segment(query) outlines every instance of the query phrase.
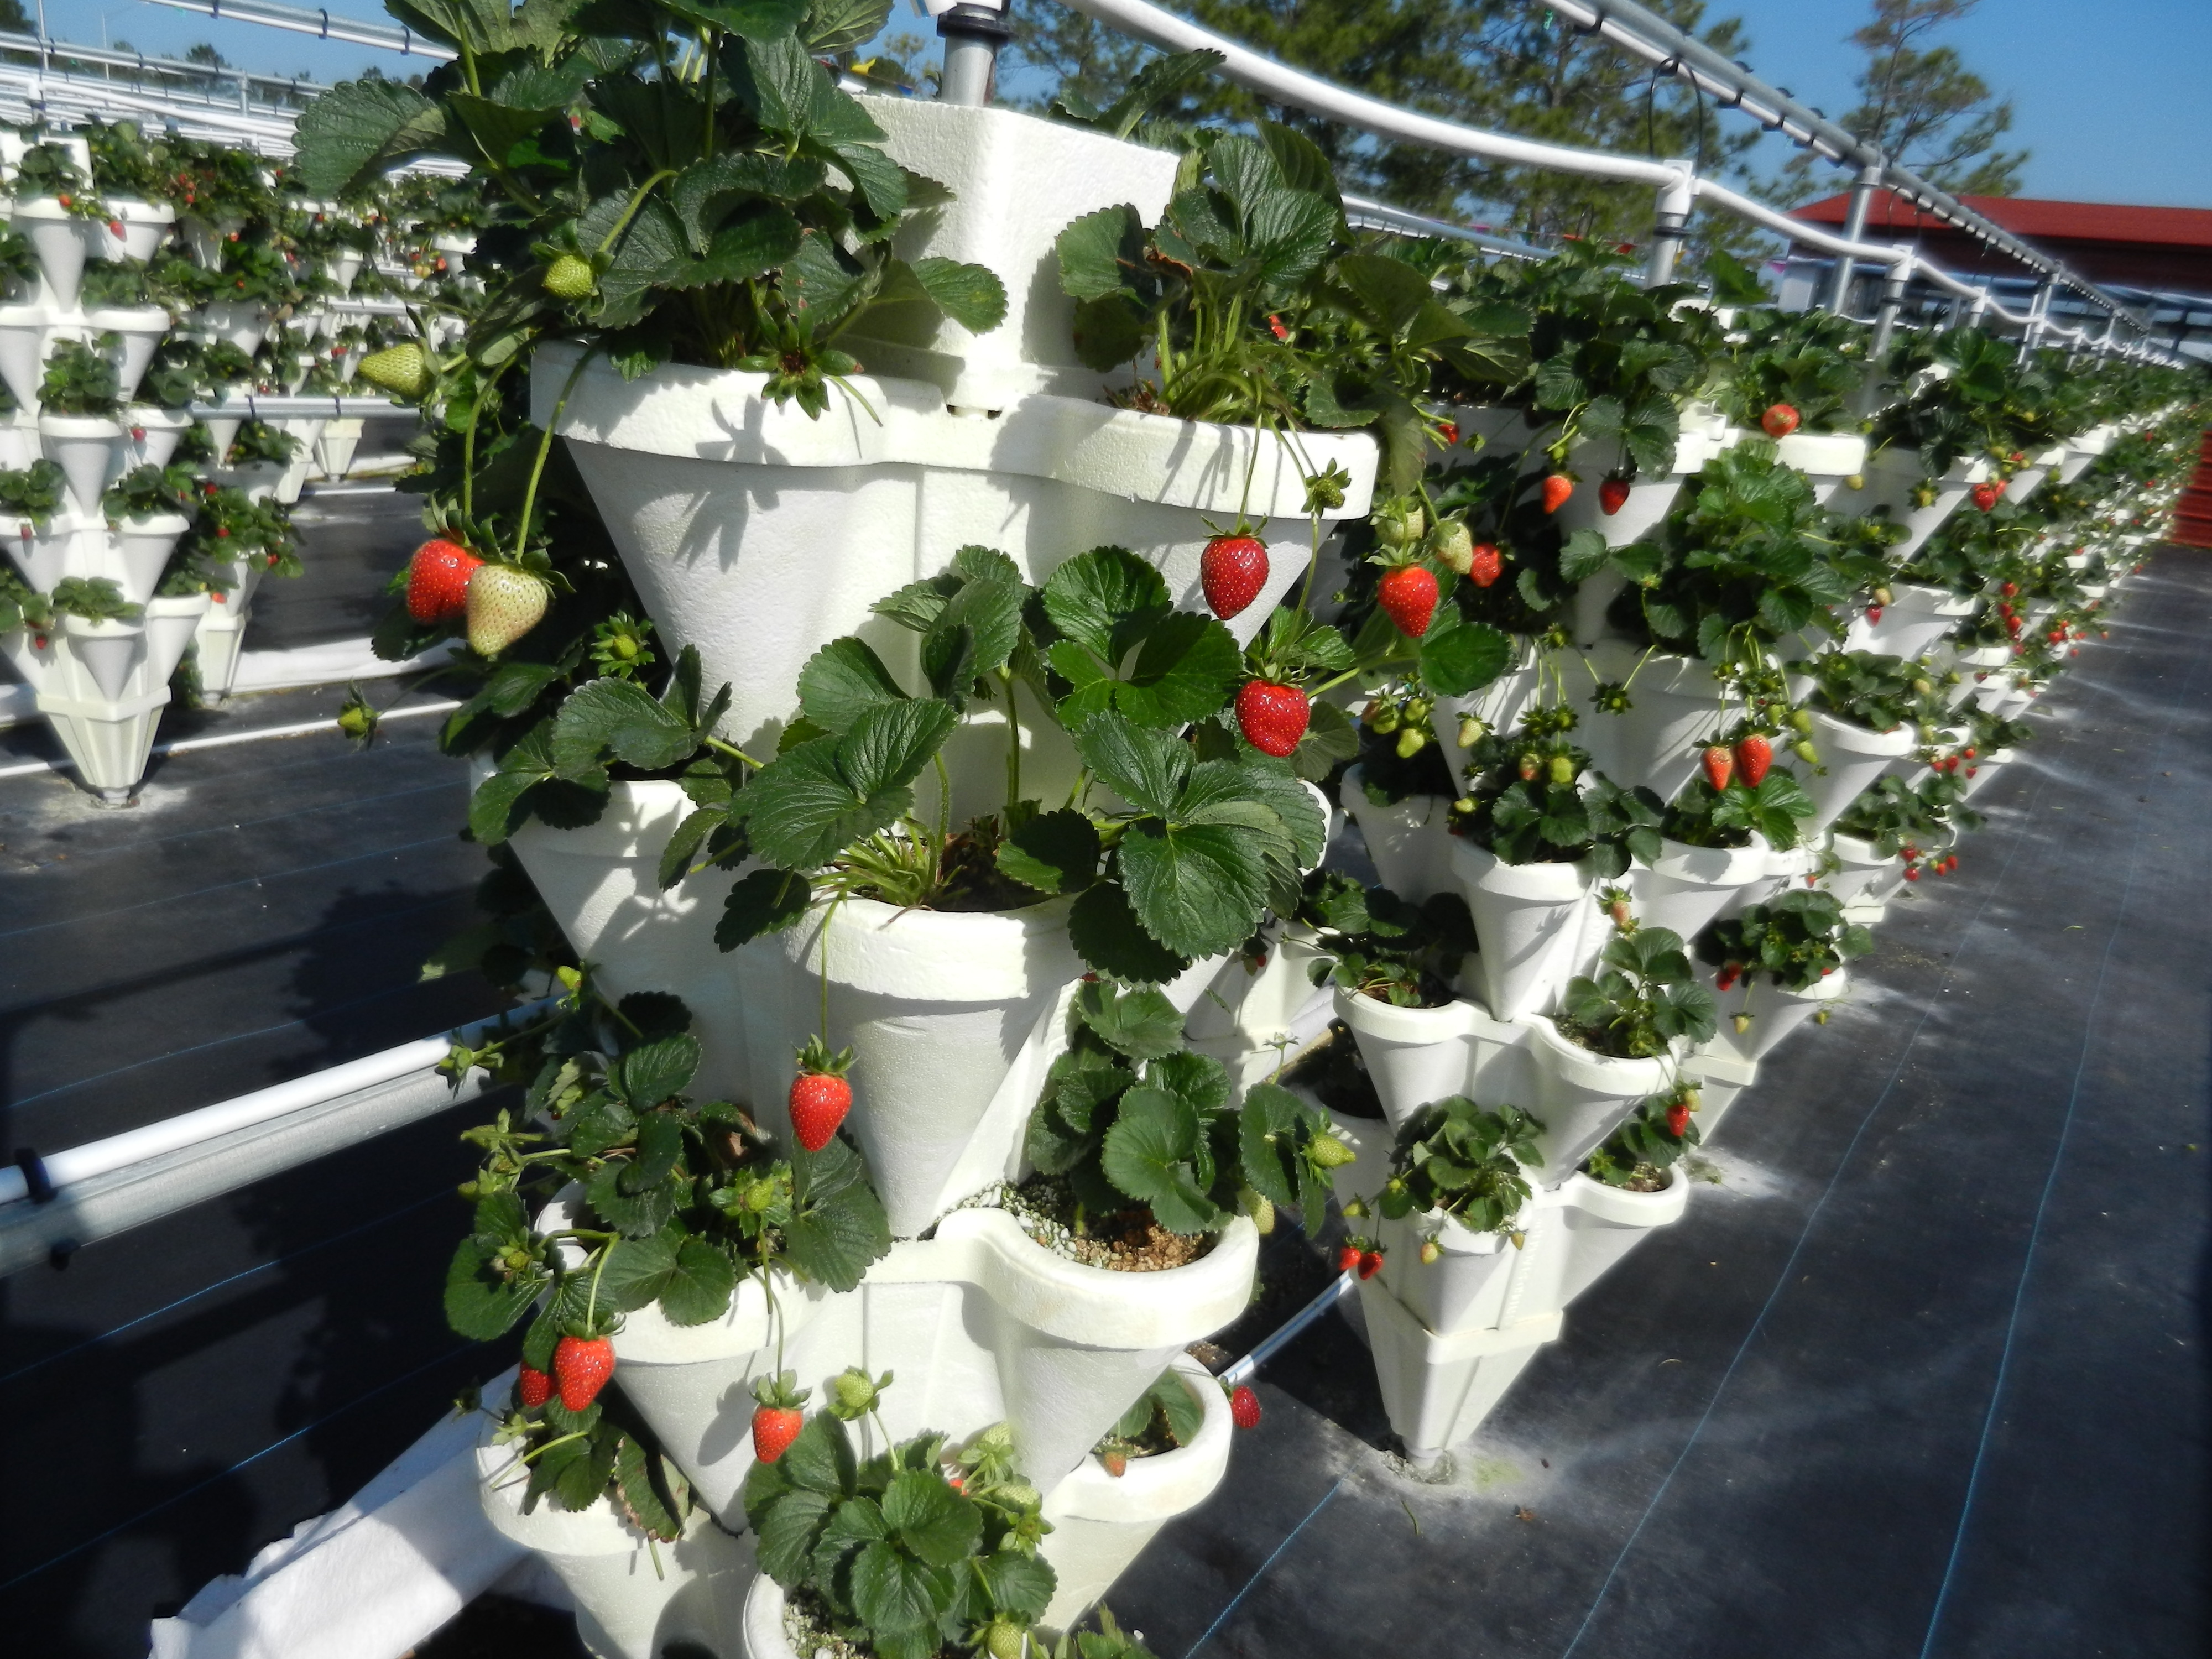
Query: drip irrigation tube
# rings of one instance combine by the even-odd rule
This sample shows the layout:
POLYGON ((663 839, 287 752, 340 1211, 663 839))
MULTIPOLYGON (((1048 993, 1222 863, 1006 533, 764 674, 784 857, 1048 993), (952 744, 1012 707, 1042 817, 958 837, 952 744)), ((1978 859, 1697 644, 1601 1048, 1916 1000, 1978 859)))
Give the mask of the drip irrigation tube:
MULTIPOLYGON (((157 757, 229 746, 261 740, 296 737, 340 730, 337 719, 332 718, 174 740, 153 745, 149 757, 157 757)), ((379 713, 379 723, 448 713, 460 707, 459 701, 451 699, 398 708, 379 713)), ((64 770, 75 763, 64 757, 0 767, 0 780, 64 770)), ((0 1173, 0 1201, 5 1201, 8 1192, 4 1173, 0 1173)))

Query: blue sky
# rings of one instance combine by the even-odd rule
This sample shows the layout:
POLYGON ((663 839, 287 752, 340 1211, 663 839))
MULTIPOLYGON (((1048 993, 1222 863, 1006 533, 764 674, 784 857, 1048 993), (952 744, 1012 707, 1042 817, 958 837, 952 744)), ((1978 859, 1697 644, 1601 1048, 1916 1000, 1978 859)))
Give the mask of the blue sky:
MULTIPOLYGON (((2212 0, 1984 0, 1978 9, 1948 33, 1970 64, 2017 105, 2016 137, 2035 152, 2026 175, 2027 195, 2212 208, 2212 95, 2204 80, 2212 59, 2212 0)), ((212 40, 228 60, 257 70, 342 79, 376 62, 392 72, 404 66, 396 55, 330 44, 250 24, 215 20, 135 0, 46 0, 46 27, 54 38, 88 44, 123 39, 150 54, 176 55, 193 41, 212 40)), ((1709 15, 1742 15, 1753 39, 1748 60, 1762 76, 1833 114, 1850 107, 1854 55, 1844 39, 1871 9, 1855 0, 1711 0, 1709 15)), ((384 15, 374 0, 335 0, 331 11, 370 19, 384 15)), ((891 27, 924 33, 902 4, 891 27)))

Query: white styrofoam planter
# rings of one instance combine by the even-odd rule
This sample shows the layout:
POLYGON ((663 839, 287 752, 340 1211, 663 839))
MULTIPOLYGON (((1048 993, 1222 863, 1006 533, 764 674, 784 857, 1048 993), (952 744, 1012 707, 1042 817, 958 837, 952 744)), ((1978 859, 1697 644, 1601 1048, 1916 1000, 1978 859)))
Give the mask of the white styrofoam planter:
POLYGON ((696 1510, 681 1540, 656 1547, 604 1498, 579 1513, 556 1509, 549 1495, 526 1516, 520 1506, 525 1482, 511 1449, 486 1443, 477 1452, 483 1513, 500 1534, 532 1552, 555 1573, 575 1601, 579 1637, 598 1659, 661 1659, 669 1644, 700 1644, 715 1656, 735 1655, 741 1640, 750 1551, 715 1523, 702 1507, 696 1510))
POLYGON ((167 312, 159 306, 105 308, 88 313, 84 321, 95 337, 110 333, 118 337, 108 360, 116 368, 118 384, 118 398, 126 404, 134 397, 160 342, 168 334, 172 325, 167 312))
MULTIPOLYGON (((899 586, 943 569, 960 546, 977 543, 1006 551, 1034 583, 1074 554, 1105 543, 1127 547, 1160 568, 1172 594, 1194 606, 1208 517, 1233 520, 1242 507, 1274 550, 1268 584, 1231 627, 1248 639, 1304 568, 1310 545, 1299 455, 1316 467, 1341 464, 1353 481, 1330 520, 1365 515, 1376 463, 1373 441, 1361 435, 1299 434, 1297 448, 1254 429, 1191 422, 1043 394, 1016 399, 1000 418, 953 412, 932 383, 863 378, 854 382, 878 418, 839 392, 822 420, 763 397, 763 375, 670 365, 629 382, 597 359, 578 376, 557 423, 648 611, 672 647, 697 646, 708 685, 731 682, 734 700, 724 727, 742 747, 769 746, 795 711, 798 672, 816 649, 836 636, 858 631, 896 665, 915 652, 914 636, 871 614, 870 606, 899 586)), ((577 357, 573 346, 544 348, 532 372, 533 419, 549 422, 577 357)))
POLYGON ((1380 1276, 1359 1284, 1360 1309, 1387 1416, 1413 1464, 1431 1465, 1451 1446, 1471 1436, 1544 1344, 1559 1336, 1563 1319, 1557 1310, 1496 1328, 1474 1328, 1447 1334, 1432 1334, 1380 1283, 1380 1276))
POLYGON ((1542 1159, 1536 1177, 1547 1187, 1559 1184, 1613 1132, 1638 1103, 1666 1089, 1680 1071, 1674 1058, 1622 1059, 1597 1054, 1565 1038, 1550 1019, 1528 1021, 1536 1082, 1535 1115, 1546 1127, 1533 1138, 1542 1159))
POLYGON ((1906 659, 1916 659, 1933 648, 1976 609, 1977 599, 1956 595, 1948 589, 1904 582, 1891 584, 1892 600, 1877 623, 1863 613, 1850 623, 1842 649, 1863 649, 1906 659))
POLYGON ((38 437, 35 414, 19 409, 12 413, 0 416, 0 470, 26 471, 41 456, 38 437))
POLYGON ((1840 967, 1804 991, 1792 991, 1776 986, 1762 973, 1748 985, 1741 985, 1719 997, 1722 1014, 1717 1037, 1745 1060, 1759 1062, 1822 1008, 1844 996, 1848 991, 1848 968, 1840 967), (1749 1014, 1751 1024, 1741 1033, 1734 1028, 1735 1016, 1749 1014))
POLYGON ((147 644, 148 678, 149 684, 166 687, 211 605, 208 593, 203 592, 183 596, 149 598, 144 603, 144 625, 147 644))
POLYGON ((1472 1004, 1459 999, 1440 1008, 1407 1008, 1339 988, 1334 997, 1335 1014, 1351 1030, 1392 1131, 1399 1129, 1422 1107, 1464 1091, 1468 1085, 1472 1004))
POLYGON ((1056 1589, 1040 1625, 1054 1630, 1066 1630, 1103 1598, 1169 1521, 1195 1508, 1212 1495, 1225 1475, 1234 1430, 1224 1390, 1201 1364, 1188 1356, 1177 1356, 1170 1368, 1196 1396, 1205 1411, 1201 1426, 1189 1443, 1156 1455, 1130 1459, 1122 1476, 1110 1476, 1095 1457, 1088 1458, 1054 1488, 1042 1511, 1054 1530, 1044 1538, 1040 1553, 1055 1571, 1056 1589))
POLYGON ((146 644, 143 625, 110 618, 94 620, 69 614, 60 618, 74 657, 81 664, 102 697, 112 702, 122 700, 129 685, 132 672, 145 656, 146 644))
POLYGON ((1820 710, 1811 710, 1812 738, 1820 761, 1802 781, 1815 805, 1814 816, 1801 823, 1801 834, 1815 840, 1866 789, 1916 748, 1917 738, 1911 724, 1903 722, 1888 732, 1877 732, 1852 722, 1838 720, 1820 710))
POLYGON ((1418 903, 1451 886, 1449 798, 1419 794, 1378 806, 1365 793, 1364 770, 1356 766, 1346 771, 1340 788, 1345 811, 1358 827, 1382 885, 1401 897, 1418 903))
POLYGON ((191 520, 180 514, 170 514, 126 519, 118 523, 112 533, 113 574, 128 602, 143 605, 152 598, 178 540, 191 529, 191 520))
POLYGON ((185 214, 179 222, 179 228, 187 248, 194 260, 204 269, 213 270, 221 269, 224 244, 232 234, 242 229, 246 219, 240 214, 225 214, 211 219, 195 214, 185 214))
POLYGON ((35 411, 39 406, 47 337, 53 314, 46 306, 31 303, 0 307, 0 380, 3 380, 21 411, 35 411))
POLYGON ((1771 850, 1764 841, 1755 837, 1747 847, 1735 849, 1699 848, 1663 840, 1661 857, 1650 866, 1632 866, 1625 879, 1640 926, 1669 928, 1689 945, 1747 886, 1765 878, 1771 850))
POLYGON ((1989 784, 1998 770, 2015 758, 2015 751, 2008 748, 1990 752, 1969 763, 1961 778, 1965 796, 1969 799, 1989 784))
POLYGON ((1585 722, 1594 732, 1604 726, 1611 746, 1610 768, 1601 763, 1596 768, 1625 788, 1644 784, 1664 801, 1671 801, 1697 771, 1699 749, 1730 720, 1722 687, 1711 665, 1693 658, 1656 653, 1637 666, 1632 651, 1625 661, 1607 663, 1620 679, 1632 668, 1635 675, 1627 684, 1631 708, 1618 715, 1594 716, 1585 722))
POLYGON ((70 311, 76 306, 85 260, 101 253, 106 234, 103 222, 76 216, 52 197, 15 201, 9 217, 10 228, 28 239, 40 266, 45 301, 60 311, 70 311))
POLYGON ((102 498, 106 489, 119 477, 125 455, 123 427, 118 421, 106 417, 41 413, 37 425, 45 456, 63 471, 77 511, 88 518, 103 519, 102 498))
POLYGON ((101 222, 99 256, 113 263, 126 260, 144 264, 160 247, 177 218, 174 208, 167 204, 156 204, 132 198, 106 198, 103 204, 109 210, 108 221, 101 222), (119 236, 109 226, 118 222, 122 228, 119 236))
POLYGON ((183 411, 141 404, 127 404, 121 420, 127 441, 122 470, 126 472, 148 465, 161 468, 167 465, 185 433, 192 424, 191 416, 183 411))
POLYGON ((317 464, 325 478, 342 479, 347 475, 358 448, 365 422, 357 419, 330 421, 316 443, 315 454, 317 464))
POLYGON ((1492 683, 1462 696, 1434 696, 1431 731, 1455 775, 1464 760, 1464 751, 1459 747, 1458 737, 1461 717, 1470 713, 1492 731, 1508 731, 1540 694, 1543 682, 1540 651, 1532 642, 1522 642, 1517 661, 1492 683))
POLYGON ((1592 888, 1592 874, 1585 863, 1507 865, 1469 840, 1455 837, 1451 852, 1454 872, 1470 908, 1480 946, 1478 963, 1489 1012, 1502 1020, 1547 1008, 1570 971, 1592 888))
POLYGON ((254 301, 219 301, 203 306, 197 313, 197 325, 208 337, 232 345, 250 356, 258 350, 273 323, 273 314, 266 306, 254 301))
POLYGON ((1007 314, 997 329, 978 336, 947 319, 930 321, 913 331, 854 341, 854 351, 873 372, 936 380, 953 406, 998 410, 1020 397, 1044 392, 1086 398, 1097 393, 1107 378, 1081 365, 1073 349, 1073 301, 1061 289, 1055 240, 1066 225, 1093 211, 1127 203, 1147 224, 1157 222, 1176 185, 1176 155, 1008 108, 960 106, 927 100, 864 95, 860 101, 886 133, 886 151, 901 165, 948 186, 951 200, 908 220, 894 240, 893 251, 908 260, 933 256, 981 264, 1000 276, 1007 293, 1007 314))
POLYGON ((88 574, 81 569, 72 572, 72 564, 79 562, 76 550, 81 539, 91 527, 76 514, 63 514, 48 520, 43 528, 29 520, 19 520, 6 540, 7 550, 31 587, 40 592, 51 592, 57 582, 70 574, 88 574))
POLYGON ((2013 652, 2008 646, 1993 645, 1955 652, 1953 662, 1960 677, 1960 684, 1948 689, 1946 694, 1949 705, 1955 709, 1974 696, 1984 677, 2004 670, 2013 659, 2013 652))
MULTIPOLYGON (((1630 483, 1628 497, 1613 514, 1604 512, 1599 489, 1603 479, 1626 464, 1625 447, 1617 440, 1577 441, 1571 451, 1569 465, 1580 478, 1575 490, 1554 516, 1563 534, 1593 529, 1613 549, 1628 545, 1660 524, 1679 495, 1687 477, 1698 472, 1713 452, 1703 437, 1686 430, 1678 439, 1674 470, 1662 477, 1640 476, 1630 483)), ((1587 616, 1581 592, 1577 595, 1577 639, 1584 642, 1595 639, 1602 630, 1604 605, 1619 588, 1617 581, 1600 601, 1595 592, 1587 616)))
POLYGON ((1881 855, 1874 843, 1838 832, 1831 837, 1830 846, 1841 866, 1825 878, 1825 886, 1840 901, 1847 903, 1867 895, 1870 890, 1886 884, 1889 878, 1902 870, 1901 857, 1881 855))
POLYGON ((749 1098, 752 1091, 746 1040, 743 970, 765 956, 761 948, 724 953, 712 938, 736 874, 724 870, 702 870, 665 892, 659 886, 657 865, 670 836, 694 806, 680 785, 670 780, 615 781, 599 821, 580 829, 556 830, 533 819, 514 832, 508 842, 579 957, 595 963, 601 985, 617 998, 638 991, 665 991, 682 995, 693 1015, 692 1032, 702 1042, 702 1062, 693 1089, 701 1097, 749 1098))
POLYGON ((1988 463, 1979 459, 1961 459, 1936 481, 1936 500, 1925 508, 1913 505, 1913 491, 1926 476, 1917 452, 1887 448, 1870 457, 1864 469, 1865 487, 1859 490, 1840 490, 1826 503, 1834 511, 1859 517, 1887 507, 1891 521, 1905 528, 1905 538, 1890 550, 1890 557, 1900 563, 1909 560, 1961 505, 1974 485, 1990 477, 1988 463))
MULTIPOLYGON (((820 1024, 818 990, 827 957, 830 1035, 856 1049, 851 1126, 864 1151, 895 1237, 915 1237, 963 1194, 947 1188, 1015 1060, 1065 988, 1085 971, 1066 935, 1066 902, 1052 900, 1017 911, 992 914, 907 910, 868 899, 818 905, 778 939, 794 974, 787 976, 787 1042, 775 1057, 784 1060, 820 1024)), ((781 1097, 755 1101, 763 1122, 781 1130, 785 1121, 781 1097)))
POLYGON ((1516 1250, 1504 1234, 1472 1231, 1449 1212, 1432 1212, 1376 1223, 1376 1237, 1383 1249, 1384 1264, 1379 1276, 1387 1290, 1429 1331, 1445 1335, 1478 1328, 1495 1328, 1500 1323, 1516 1250), (1438 1259, 1431 1264, 1420 1261, 1420 1242, 1432 1236, 1439 1249, 1438 1259))

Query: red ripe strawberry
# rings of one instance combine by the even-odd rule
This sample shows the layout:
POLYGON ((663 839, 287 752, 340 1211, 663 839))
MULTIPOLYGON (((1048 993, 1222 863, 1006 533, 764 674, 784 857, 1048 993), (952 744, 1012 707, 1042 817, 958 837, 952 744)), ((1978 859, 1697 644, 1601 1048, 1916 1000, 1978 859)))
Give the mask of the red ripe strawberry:
POLYGON ((598 1395, 615 1370, 616 1356, 611 1341, 604 1337, 583 1338, 566 1334, 557 1342, 553 1360, 553 1370, 562 1407, 570 1413, 580 1413, 587 1407, 598 1395))
POLYGON ((1372 1279, 1384 1266, 1384 1255, 1381 1251, 1370 1249, 1362 1253, 1357 1270, 1359 1278, 1363 1280, 1372 1279))
POLYGON ((1270 564, 1265 544, 1248 535, 1220 535, 1209 539, 1201 556, 1200 573, 1202 590, 1207 605, 1216 617, 1226 619, 1240 613, 1255 599, 1268 577, 1270 564))
POLYGON ((1911 882, 1917 882, 1920 878, 1920 868, 1916 865, 1908 866, 1903 873, 1905 880, 1911 882))
POLYGON ((1685 1136, 1690 1121, 1690 1109, 1686 1103, 1678 1101, 1668 1107, 1667 1114, 1668 1133, 1679 1140, 1685 1136))
POLYGON ((1972 745, 1964 747, 1961 752, 1965 758, 1970 761, 1977 757, 1977 750, 1972 745))
POLYGON ((1439 422, 1437 432, 1446 447, 1456 447, 1460 441, 1460 429, 1456 422, 1448 421, 1439 422))
POLYGON ((2002 495, 2002 487, 1992 480, 1974 485, 1970 495, 1976 507, 1985 513, 1991 511, 2002 495))
POLYGON ((425 623, 445 622, 460 615, 465 611, 468 582, 483 561, 452 540, 434 538, 418 548, 410 562, 406 593, 406 607, 412 620, 425 623))
POLYGON ((1467 574, 1478 587, 1487 588, 1495 582, 1502 573, 1503 562, 1502 553, 1494 544, 1478 544, 1472 550, 1470 568, 1467 574))
POLYGON ((1740 964, 1731 963, 1724 965, 1716 975, 1716 986, 1718 990, 1725 992, 1732 988, 1741 976, 1741 969, 1740 964))
POLYGON ((544 1405, 554 1391, 554 1381, 550 1374, 538 1370, 525 1363, 519 1368, 518 1395, 525 1409, 535 1409, 544 1405))
POLYGON ((1708 782, 1715 791, 1723 791, 1728 787, 1734 770, 1734 757, 1729 749, 1723 745, 1714 744, 1705 748, 1701 757, 1701 763, 1708 782))
POLYGON ((1599 501, 1601 511, 1607 516, 1616 514, 1630 498, 1631 486, 1626 480, 1616 477, 1607 477, 1599 486, 1599 501))
POLYGON ((1736 769, 1747 787, 1757 788, 1766 775, 1771 767, 1772 754, 1771 744, 1766 737, 1755 733, 1741 739, 1733 749, 1736 769))
POLYGON ((853 1062, 849 1048, 832 1055, 819 1036, 811 1037, 798 1054, 799 1073, 790 1087, 787 1103, 793 1133, 802 1146, 810 1153, 820 1152, 831 1139, 852 1106, 853 1090, 844 1073, 853 1062))
POLYGON ((1870 604, 1866 610, 1866 615, 1870 623, 1880 623, 1884 611, 1884 607, 1878 604, 1870 604))
POLYGON ((2001 592, 2004 599, 2008 600, 2017 596, 2018 587, 2016 583, 2008 580, 2001 585, 2001 592))
POLYGON ((1295 686, 1255 679, 1245 684, 1237 694, 1236 710, 1240 729, 1246 740, 1262 752, 1280 758, 1293 753, 1304 736, 1310 719, 1310 703, 1304 692, 1295 686))
POLYGON ((1270 313, 1267 319, 1270 331, 1279 342, 1287 342, 1291 332, 1278 315, 1270 313))
POLYGON ((120 238, 124 234, 124 227, 120 219, 111 219, 107 223, 107 227, 112 234, 120 238))
POLYGON ((1438 584, 1433 573, 1419 565, 1401 565, 1386 571, 1377 588, 1378 603, 1402 633, 1417 640, 1426 634, 1439 599, 1438 584))
POLYGON ((1800 424, 1801 417, 1798 410, 1785 403, 1778 403, 1765 410, 1759 419, 1761 426, 1770 437, 1779 440, 1796 431, 1800 424))
POLYGON ((1357 1245, 1347 1243, 1339 1249, 1337 1264, 1340 1273, 1357 1271, 1363 1253, 1357 1245))
POLYGON ((1544 511, 1548 514, 1556 513, 1572 495, 1575 487, 1575 480, 1563 474, 1554 473, 1546 477, 1541 486, 1544 511))
POLYGON ((1127 1453, 1117 1447, 1100 1454, 1100 1462, 1109 1477, 1118 1479, 1123 1477, 1126 1474, 1127 1464, 1127 1453))
POLYGON ((1254 1390, 1248 1385, 1239 1384, 1231 1391, 1230 1407, 1232 1421, 1237 1428, 1247 1430, 1257 1428, 1261 1418, 1261 1407, 1254 1390))
POLYGON ((797 1408, 763 1405, 757 1407, 751 1418, 751 1433, 757 1460, 767 1463, 775 1462, 795 1439, 804 1425, 804 1413, 797 1408))

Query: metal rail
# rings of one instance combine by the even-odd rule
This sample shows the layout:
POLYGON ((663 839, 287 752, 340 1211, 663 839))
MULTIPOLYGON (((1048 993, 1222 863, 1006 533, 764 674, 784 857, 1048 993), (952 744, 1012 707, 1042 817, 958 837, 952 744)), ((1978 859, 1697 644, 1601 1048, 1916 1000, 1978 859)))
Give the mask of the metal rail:
POLYGON ((150 0, 155 3, 215 18, 255 23, 327 40, 378 47, 437 62, 452 61, 458 54, 451 48, 400 26, 371 22, 331 14, 325 9, 307 9, 270 3, 269 0, 150 0))
POLYGON ((1839 163, 1877 170, 1880 181, 1921 210, 1966 231, 2026 266, 2050 276, 2147 333, 2144 324, 2118 299, 1891 160, 1875 146, 1758 77, 1632 0, 1543 0, 1547 9, 1570 21, 1582 33, 1599 34, 1659 67, 1712 94, 1723 105, 1740 109, 1763 125, 1839 163))

